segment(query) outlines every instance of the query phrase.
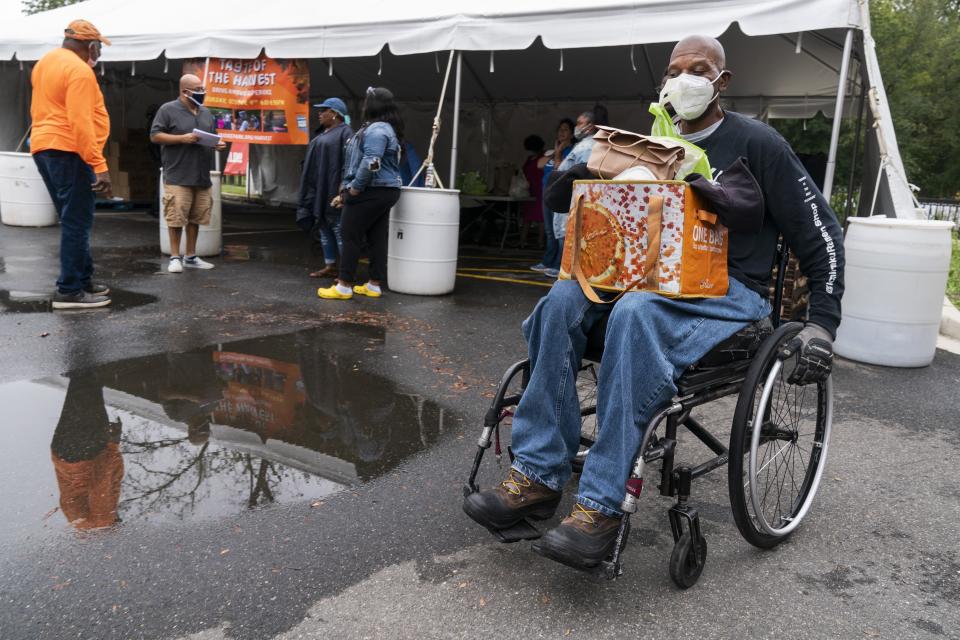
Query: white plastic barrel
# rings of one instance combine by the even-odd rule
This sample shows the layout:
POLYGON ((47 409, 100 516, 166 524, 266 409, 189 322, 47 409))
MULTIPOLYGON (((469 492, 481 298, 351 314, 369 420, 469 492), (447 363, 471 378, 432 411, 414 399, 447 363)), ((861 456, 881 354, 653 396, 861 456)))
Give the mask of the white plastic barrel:
POLYGON ((921 367, 930 364, 934 358, 950 261, 952 222, 898 219, 876 216, 850 219, 844 243, 846 263, 845 274, 845 291, 842 302, 842 320, 834 347, 836 354, 859 362, 898 367, 921 367))
POLYGON ((388 272, 390 289, 397 292, 418 295, 440 295, 452 292, 455 284, 459 233, 459 190, 412 187, 402 187, 400 199, 390 212, 388 254, 388 272))
MULTIPOLYGON (((209 224, 200 226, 199 229, 196 249, 197 255, 202 257, 219 256, 222 251, 222 204, 220 188, 221 173, 217 171, 211 171, 210 176, 212 184, 212 195, 213 205, 209 224)), ((165 255, 170 255, 170 244, 167 224, 163 212, 161 203, 160 222, 160 240, 161 252, 165 255)), ((186 239, 184 230, 181 237, 181 253, 185 251, 186 239)), ((163 180, 161 174, 160 185, 160 201, 162 204, 164 189, 163 180)))
POLYGON ((40 227, 56 225, 58 220, 56 210, 33 159, 29 153, 0 152, 0 221, 6 225, 15 226, 40 227))

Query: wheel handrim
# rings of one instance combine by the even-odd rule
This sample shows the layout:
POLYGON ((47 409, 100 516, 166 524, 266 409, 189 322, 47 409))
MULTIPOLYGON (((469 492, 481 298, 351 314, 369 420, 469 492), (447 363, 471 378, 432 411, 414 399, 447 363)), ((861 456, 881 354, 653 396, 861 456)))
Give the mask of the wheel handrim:
MULTIPOLYGON (((758 460, 758 452, 764 432, 765 418, 774 389, 783 369, 783 362, 777 359, 766 377, 760 401, 752 421, 750 457, 747 473, 753 517, 759 529, 769 535, 780 537, 787 535, 799 525, 809 509, 818 489, 826 462, 832 424, 832 378, 827 378, 822 387, 801 387, 800 402, 786 407, 797 429, 784 429, 778 424, 775 432, 779 436, 768 439, 763 459, 758 460), (817 417, 810 450, 805 452, 797 442, 800 436, 798 423, 803 415, 803 400, 808 388, 815 388, 817 417), (762 472, 768 480, 772 468, 776 476, 782 470, 784 476, 777 487, 776 510, 768 519, 767 497, 770 497, 771 485, 761 495, 759 479, 762 472), (784 486, 788 478, 794 493, 786 513, 782 510, 784 486), (805 466, 798 486, 794 469, 798 458, 805 466), (769 443, 781 443, 771 455, 769 443), (796 435, 787 440, 782 434, 791 431, 796 435)), ((786 392, 783 399, 779 399, 774 420, 778 423, 783 422, 786 392)))

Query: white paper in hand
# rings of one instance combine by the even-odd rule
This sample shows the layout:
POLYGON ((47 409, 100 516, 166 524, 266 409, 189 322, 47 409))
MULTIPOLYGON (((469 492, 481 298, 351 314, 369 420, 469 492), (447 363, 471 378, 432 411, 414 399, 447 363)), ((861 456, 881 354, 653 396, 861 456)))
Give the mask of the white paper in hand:
POLYGON ((213 147, 217 146, 221 140, 221 136, 203 131, 195 128, 192 133, 198 136, 197 144, 204 146, 213 147))

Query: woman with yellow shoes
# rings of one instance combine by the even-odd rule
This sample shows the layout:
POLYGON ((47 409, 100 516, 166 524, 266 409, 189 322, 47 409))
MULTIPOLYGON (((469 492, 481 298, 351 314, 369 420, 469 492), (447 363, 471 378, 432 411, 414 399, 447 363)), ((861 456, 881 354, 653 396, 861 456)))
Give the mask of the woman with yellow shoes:
POLYGON ((403 135, 403 123, 390 91, 385 88, 371 88, 367 89, 362 116, 363 126, 347 144, 343 184, 340 193, 332 203, 334 207, 343 207, 341 230, 343 244, 338 279, 331 287, 317 289, 317 294, 321 299, 350 300, 354 294, 377 298, 381 296, 386 279, 389 220, 389 213, 400 197, 401 178, 400 173, 401 139, 403 135), (361 248, 366 243, 370 259, 369 280, 364 284, 354 285, 361 248))

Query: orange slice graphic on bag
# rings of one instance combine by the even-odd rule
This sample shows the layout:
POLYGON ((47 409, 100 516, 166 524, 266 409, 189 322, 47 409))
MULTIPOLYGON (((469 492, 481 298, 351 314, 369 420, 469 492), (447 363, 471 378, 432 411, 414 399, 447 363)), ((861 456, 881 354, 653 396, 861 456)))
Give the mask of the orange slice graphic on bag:
MULTIPOLYGON (((594 285, 601 286, 605 285, 610 286, 616 282, 624 257, 624 248, 623 233, 614 215, 598 203, 585 202, 582 207, 581 235, 579 247, 579 264, 588 281, 594 285)), ((569 278, 572 267, 573 248, 573 218, 571 217, 568 225, 561 268, 561 277, 569 278)))

